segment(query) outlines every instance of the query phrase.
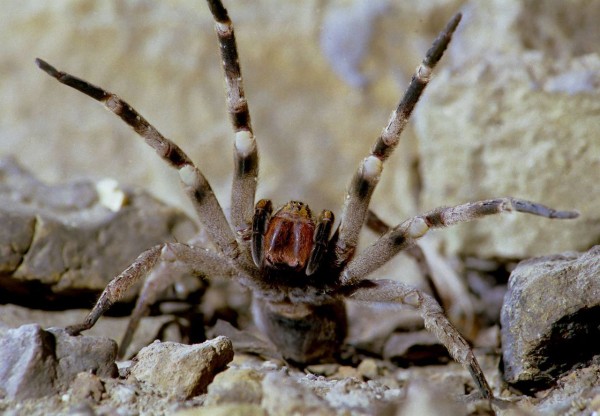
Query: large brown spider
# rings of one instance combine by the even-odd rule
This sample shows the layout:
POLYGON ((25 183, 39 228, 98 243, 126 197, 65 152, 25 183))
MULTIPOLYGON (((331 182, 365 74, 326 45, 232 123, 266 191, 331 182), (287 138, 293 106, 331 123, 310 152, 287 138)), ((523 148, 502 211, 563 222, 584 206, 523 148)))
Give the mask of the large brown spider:
POLYGON ((392 153, 413 109, 429 81, 432 70, 441 58, 461 18, 460 14, 455 15, 435 40, 413 76, 406 92, 368 156, 362 161, 349 186, 339 226, 330 238, 334 222, 333 212, 324 209, 315 221, 308 205, 293 200, 274 212, 270 199, 254 203, 258 171, 258 153, 251 126, 248 106, 244 93, 232 22, 220 0, 207 0, 215 21, 227 86, 227 104, 235 133, 234 172, 231 196, 231 214, 228 220, 204 175, 177 145, 163 136, 135 110, 117 96, 76 77, 60 71, 40 59, 35 60, 38 66, 60 82, 76 89, 101 102, 130 126, 168 163, 178 170, 183 187, 192 201, 200 220, 217 251, 182 243, 164 243, 143 252, 130 266, 107 285, 93 309, 82 323, 66 328, 73 335, 91 328, 104 312, 134 284, 150 275, 141 292, 121 346, 123 352, 143 314, 159 292, 170 283, 169 273, 150 273, 165 268, 181 267, 199 277, 224 276, 236 280, 251 290, 253 297, 253 313, 256 324, 272 341, 287 360, 301 364, 330 359, 339 351, 348 330, 344 302, 346 298, 368 302, 412 306, 420 312, 428 329, 432 331, 455 359, 469 370, 483 398, 493 399, 493 393, 468 343, 446 317, 440 305, 428 294, 397 281, 365 279, 370 274, 403 250, 411 247, 432 228, 439 228, 507 211, 516 211, 557 219, 575 218, 578 214, 570 211, 557 211, 542 205, 510 197, 493 199, 440 208, 409 219, 392 228, 383 225, 369 210, 369 201, 378 182, 384 162, 392 153), (355 257, 359 233, 364 224, 387 231, 375 242, 355 257))

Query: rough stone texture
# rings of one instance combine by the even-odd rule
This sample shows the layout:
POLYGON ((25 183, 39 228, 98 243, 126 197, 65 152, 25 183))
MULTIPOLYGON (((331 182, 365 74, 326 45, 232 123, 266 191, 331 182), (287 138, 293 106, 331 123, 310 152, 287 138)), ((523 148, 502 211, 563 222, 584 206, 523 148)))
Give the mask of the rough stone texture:
POLYGON ((523 215, 506 215, 503 219, 481 221, 441 234, 451 252, 467 253, 483 257, 501 257, 518 258, 568 250, 586 250, 600 238, 600 193, 595 172, 600 171, 600 142, 596 136, 600 126, 600 49, 597 42, 600 4, 585 1, 548 3, 542 7, 534 1, 495 1, 471 2, 465 7, 465 22, 450 47, 451 64, 442 65, 415 114, 415 125, 419 140, 422 177, 421 205, 424 209, 498 196, 514 196, 541 202, 560 209, 578 209, 582 217, 574 222, 550 221, 523 215))
MULTIPOLYGON (((94 376, 78 375, 81 385, 75 386, 59 396, 47 396, 36 400, 12 401, 0 398, 0 410, 10 414, 46 415, 51 414, 179 414, 183 415, 242 414, 259 415, 288 413, 268 413, 265 405, 282 412, 295 407, 301 415, 313 410, 318 414, 353 415, 399 414, 456 414, 491 415, 486 402, 478 398, 477 393, 464 396, 470 380, 469 374, 456 363, 443 366, 412 367, 407 369, 392 369, 386 361, 374 360, 378 375, 376 379, 364 380, 335 373, 327 377, 306 374, 295 369, 286 369, 243 354, 236 357, 226 372, 232 372, 229 397, 233 398, 236 393, 253 402, 256 398, 242 395, 243 383, 235 383, 235 374, 245 378, 249 369, 267 381, 260 383, 268 399, 260 404, 237 401, 206 405, 204 395, 185 400, 167 395, 162 391, 129 379, 101 378, 102 387, 94 376), (104 392, 99 402, 94 401, 93 394, 102 388, 104 392), (304 406, 302 398, 307 398, 304 406), (317 402, 321 407, 315 409, 317 402)), ((576 370, 558 379, 557 383, 560 387, 541 392, 538 397, 518 396, 506 390, 500 394, 507 400, 498 403, 495 414, 502 416, 529 414, 561 414, 588 415, 600 409, 600 374, 598 362, 593 362, 589 367, 576 370)), ((496 389, 499 384, 498 361, 496 357, 478 356, 485 372, 496 389)))
POLYGON ((110 339, 84 336, 72 337, 66 334, 63 330, 56 328, 44 330, 36 323, 9 330, 0 338, 0 396, 15 400, 41 397, 66 389, 79 373, 86 371, 92 371, 100 377, 113 377, 117 371, 115 363, 116 353, 116 343, 110 339))
POLYGON ((597 341, 600 337, 600 246, 596 246, 585 253, 568 253, 522 261, 511 274, 501 316, 505 380, 525 390, 538 390, 546 387, 575 365, 580 366, 599 353, 597 341))
POLYGON ((115 189, 106 193, 100 190, 101 184, 88 181, 69 182, 59 185, 48 185, 38 180, 11 159, 0 160, 0 229, 0 281, 4 287, 1 294, 7 295, 6 290, 10 287, 12 301, 17 293, 22 294, 25 299, 31 295, 31 303, 45 297, 52 299, 62 295, 68 295, 80 290, 90 292, 102 290, 111 278, 122 271, 143 251, 161 242, 170 241, 177 237, 191 237, 195 229, 194 223, 179 210, 164 205, 143 191, 136 191, 115 189), (123 203, 115 211, 107 207, 107 197, 111 194, 123 203))
POLYGON ((130 371, 130 375, 141 382, 149 384, 154 388, 166 394, 180 397, 186 399, 206 391, 207 387, 217 373, 223 370, 233 358, 233 348, 230 340, 224 337, 218 337, 200 344, 186 345, 170 342, 161 342, 157 341, 142 349, 135 358, 135 362, 130 371))
POLYGON ((185 410, 175 413, 175 416, 268 416, 268 413, 258 405, 246 404, 224 404, 226 405, 210 406, 206 406, 185 410))
POLYGON ((105 391, 104 386, 100 378, 94 374, 86 372, 80 372, 76 377, 72 384, 72 393, 74 397, 82 401, 89 399, 95 403, 99 403, 102 397, 102 395, 105 391))
POLYGON ((204 403, 207 405, 218 405, 226 403, 235 403, 260 404, 262 397, 262 380, 265 375, 255 369, 238 367, 230 369, 217 375, 212 383, 208 387, 208 393, 204 403))
POLYGON ((335 410, 328 405, 325 399, 320 397, 307 386, 303 386, 293 379, 280 372, 273 372, 266 375, 263 381, 263 397, 261 405, 266 409, 269 414, 312 414, 321 416, 330 415, 335 415, 335 410))
MULTIPOLYGON (((43 327, 64 327, 82 322, 89 312, 89 310, 50 311, 30 309, 15 305, 0 305, 0 338, 7 331, 34 322, 43 327)), ((164 326, 168 323, 173 321, 174 317, 170 315, 151 316, 142 319, 130 346, 124 357, 129 357, 156 339, 162 328, 163 340, 176 341, 181 341, 181 337, 174 336, 173 331, 164 331, 164 326)), ((89 336, 100 337, 106 337, 116 340, 120 340, 126 329, 129 320, 128 316, 118 318, 114 317, 103 316, 91 329, 84 333, 89 336)))

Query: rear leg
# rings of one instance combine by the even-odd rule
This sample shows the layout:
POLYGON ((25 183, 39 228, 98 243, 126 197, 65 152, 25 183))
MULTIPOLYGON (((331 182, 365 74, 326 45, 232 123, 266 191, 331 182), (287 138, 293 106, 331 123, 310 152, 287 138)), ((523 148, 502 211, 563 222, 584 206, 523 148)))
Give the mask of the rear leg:
POLYGON ((468 370, 483 398, 493 400, 493 393, 477 360, 469 344, 460 333, 450 322, 445 315, 441 307, 434 298, 418 289, 408 286, 400 282, 387 280, 367 281, 368 285, 355 289, 349 298, 355 300, 376 303, 394 304, 398 306, 407 305, 418 310, 424 321, 425 327, 437 337, 441 344, 445 346, 453 358, 468 370))

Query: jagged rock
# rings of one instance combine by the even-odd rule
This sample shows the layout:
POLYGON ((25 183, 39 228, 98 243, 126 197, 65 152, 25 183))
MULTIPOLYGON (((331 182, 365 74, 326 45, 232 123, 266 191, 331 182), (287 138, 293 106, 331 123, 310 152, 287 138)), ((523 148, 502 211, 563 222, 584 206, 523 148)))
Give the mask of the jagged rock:
POLYGON ((576 365, 588 362, 594 355, 599 353, 597 341, 600 337, 600 245, 584 253, 572 252, 527 260, 520 263, 512 273, 501 314, 504 367, 504 377, 506 381, 524 390, 536 391, 547 387, 563 374, 576 365))
MULTIPOLYGON (((64 327, 82 322, 88 314, 89 310, 78 309, 62 311, 51 311, 30 309, 16 305, 6 304, 8 305, 0 305, 0 338, 8 330, 35 322, 43 327, 64 327)), ((164 340, 181 342, 181 335, 172 330, 165 330, 165 326, 174 320, 173 315, 148 316, 142 319, 130 346, 124 357, 130 357, 153 341, 161 334, 164 340)), ((84 332, 86 336, 105 337, 120 341, 127 328, 129 317, 112 317, 104 316, 90 329, 84 332)))
POLYGON ((135 358, 135 362, 130 371, 130 376, 149 385, 165 394, 186 399, 204 392, 217 373, 223 370, 233 358, 233 348, 230 340, 224 337, 218 337, 200 344, 186 345, 170 342, 161 342, 157 341, 142 349, 135 358))
POLYGON ((117 349, 115 341, 105 338, 82 336, 72 337, 60 328, 51 328, 44 330, 36 323, 9 330, 0 339, 0 396, 16 400, 40 397, 58 392, 66 389, 79 373, 90 371, 101 377, 114 377, 117 373, 115 362, 117 349))
POLYGON ((0 295, 8 296, 9 289, 11 301, 15 301, 15 296, 21 296, 24 302, 39 305, 39 299, 53 300, 62 295, 96 292, 103 289, 111 278, 123 270, 143 251, 157 244, 174 239, 176 234, 180 237, 193 235, 195 228, 192 221, 181 212, 157 201, 145 192, 106 187, 108 182, 79 181, 56 185, 48 185, 35 178, 12 159, 2 159, 0 163, 0 230, 0 287, 0 295))
POLYGON ((204 403, 207 405, 220 405, 226 403, 233 403, 260 404, 262 397, 262 387, 261 385, 264 374, 255 369, 249 368, 237 368, 231 368, 217 375, 214 380, 208 387, 208 393, 204 403))
POLYGON ((600 111, 600 55, 597 47, 591 47, 598 35, 597 21, 600 16, 598 4, 590 9, 584 0, 575 3, 555 2, 542 10, 528 1, 513 1, 493 0, 488 2, 471 2, 465 7, 463 24, 454 37, 449 52, 450 61, 443 62, 415 111, 414 122, 419 141, 422 178, 421 206, 425 209, 499 196, 513 196, 537 201, 559 209, 575 209, 581 211, 581 218, 573 221, 552 221, 527 215, 503 215, 496 219, 483 220, 440 233, 448 251, 486 257, 522 258, 569 250, 586 250, 600 238, 600 192, 593 192, 597 187, 598 158, 600 145, 597 135, 600 124, 597 115, 600 111))

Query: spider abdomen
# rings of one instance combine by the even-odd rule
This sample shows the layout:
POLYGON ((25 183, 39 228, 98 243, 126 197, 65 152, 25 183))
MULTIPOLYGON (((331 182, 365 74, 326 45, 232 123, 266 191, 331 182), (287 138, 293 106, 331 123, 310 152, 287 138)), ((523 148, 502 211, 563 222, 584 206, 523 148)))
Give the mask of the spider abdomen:
POLYGON ((340 349, 347 334, 347 317, 344 302, 340 300, 334 300, 329 303, 318 305, 285 302, 277 303, 255 297, 253 301, 253 311, 254 321, 260 329, 273 343, 285 359, 296 364, 306 364, 325 361, 332 359, 340 349))

